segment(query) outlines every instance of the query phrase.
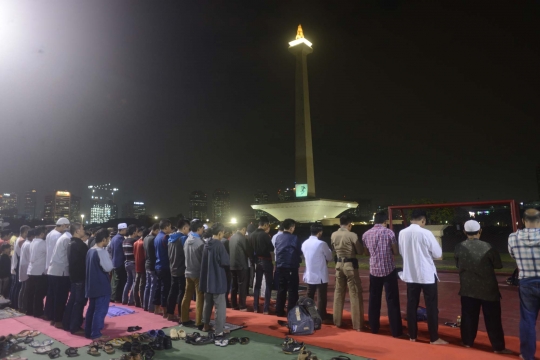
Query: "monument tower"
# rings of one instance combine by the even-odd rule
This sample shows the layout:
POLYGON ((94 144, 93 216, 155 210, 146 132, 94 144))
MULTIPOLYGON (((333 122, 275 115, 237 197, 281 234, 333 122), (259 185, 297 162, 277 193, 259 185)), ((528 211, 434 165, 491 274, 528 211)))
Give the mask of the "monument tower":
POLYGON ((307 56, 313 52, 312 43, 305 39, 301 25, 299 25, 297 31, 296 40, 289 42, 289 50, 296 58, 295 83, 295 140, 296 154, 295 158, 296 166, 295 177, 297 193, 297 197, 315 197, 315 186, 312 141, 309 94, 307 62, 307 56))

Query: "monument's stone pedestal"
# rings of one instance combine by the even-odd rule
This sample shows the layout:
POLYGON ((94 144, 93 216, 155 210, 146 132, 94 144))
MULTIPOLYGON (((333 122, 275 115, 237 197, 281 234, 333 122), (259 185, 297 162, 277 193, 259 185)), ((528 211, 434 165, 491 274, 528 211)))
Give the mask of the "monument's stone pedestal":
MULTIPOLYGON (((444 230, 449 226, 447 225, 426 225, 425 228, 426 229, 431 231, 437 240, 442 249, 442 237, 444 233, 444 230)), ((439 258, 434 260, 443 260, 443 257, 439 258)))
POLYGON ((328 218, 334 218, 346 210, 359 206, 356 202, 350 202, 337 200, 321 199, 306 199, 304 200, 300 200, 284 202, 251 205, 252 208, 256 210, 262 210, 273 216, 280 221, 282 221, 287 218, 291 218, 298 222, 308 223, 322 220, 328 218))

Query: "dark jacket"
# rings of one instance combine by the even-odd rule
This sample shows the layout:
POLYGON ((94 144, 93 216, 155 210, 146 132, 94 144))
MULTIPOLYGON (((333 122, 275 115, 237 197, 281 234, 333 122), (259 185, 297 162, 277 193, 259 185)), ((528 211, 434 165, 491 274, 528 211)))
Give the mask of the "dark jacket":
POLYGON ((154 242, 155 236, 151 234, 148 234, 144 239, 143 244, 145 252, 145 267, 146 271, 155 271, 155 266, 156 258, 154 242))
POLYGON ((11 260, 9 255, 5 254, 1 254, 0 257, 0 278, 9 278, 11 275, 11 260))
POLYGON ((271 259, 271 254, 274 250, 274 246, 272 245, 271 238, 263 229, 258 229, 249 235, 249 239, 252 245, 255 257, 261 257, 271 259))
POLYGON ((253 249, 250 242, 248 241, 246 237, 239 232, 237 232, 229 239, 230 268, 232 270, 241 270, 248 269, 248 258, 253 255, 253 249))
POLYGON ((67 250, 67 254, 69 267, 69 271, 70 281, 73 283, 83 283, 86 278, 86 256, 88 251, 88 247, 80 238, 72 237, 68 245, 67 250))
POLYGON ((120 234, 116 234, 112 239, 109 245, 111 252, 111 257, 113 265, 115 269, 117 268, 124 267, 125 261, 125 256, 123 250, 123 246, 124 236, 120 234))
POLYGON ((227 279, 225 269, 226 267, 230 266, 230 260, 224 246, 220 240, 212 238, 204 245, 199 282, 199 290, 205 293, 216 294, 225 294, 227 290, 227 279))
POLYGON ((170 266, 171 276, 185 276, 186 265, 185 262, 185 256, 183 247, 188 236, 180 232, 177 232, 170 235, 168 241, 168 254, 170 266))
POLYGON ((301 243, 297 236, 287 232, 285 232, 276 238, 275 250, 276 258, 276 267, 287 268, 299 268, 301 261, 301 243))
POLYGON ((161 270, 170 269, 168 254, 168 235, 161 231, 160 231, 154 240, 154 244, 156 253, 156 257, 155 270, 161 270))

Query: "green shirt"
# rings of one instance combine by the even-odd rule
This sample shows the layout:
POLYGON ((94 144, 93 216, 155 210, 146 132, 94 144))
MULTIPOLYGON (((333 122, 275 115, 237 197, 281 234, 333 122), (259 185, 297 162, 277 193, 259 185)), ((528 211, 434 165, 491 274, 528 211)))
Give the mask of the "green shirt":
POLYGON ((476 239, 474 240, 466 240, 458 244, 455 249, 455 254, 456 266, 458 267, 460 276, 460 291, 458 295, 470 297, 487 301, 500 301, 500 293, 494 270, 502 268, 502 262, 499 253, 486 242, 476 239))

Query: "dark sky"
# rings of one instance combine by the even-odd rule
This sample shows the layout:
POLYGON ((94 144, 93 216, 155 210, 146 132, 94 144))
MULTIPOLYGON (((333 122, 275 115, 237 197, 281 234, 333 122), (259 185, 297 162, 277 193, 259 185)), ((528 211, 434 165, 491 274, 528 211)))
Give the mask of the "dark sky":
POLYGON ((531 2, 501 1, 337 1, 251 1, 0 1, 0 122, 1 128, 0 191, 22 192, 35 187, 41 195, 62 188, 87 197, 89 184, 110 182, 122 190, 120 197, 146 201, 151 214, 165 216, 187 211, 188 192, 199 189, 211 194, 217 187, 230 190, 234 215, 247 214, 256 188, 266 189, 274 197, 277 189, 294 184, 294 57, 286 51, 300 22, 314 49, 308 60, 317 196, 326 198, 373 199, 374 205, 407 203, 420 197, 443 201, 515 198, 521 200, 537 198, 535 167, 540 160, 538 149, 540 98, 539 8, 531 2))

